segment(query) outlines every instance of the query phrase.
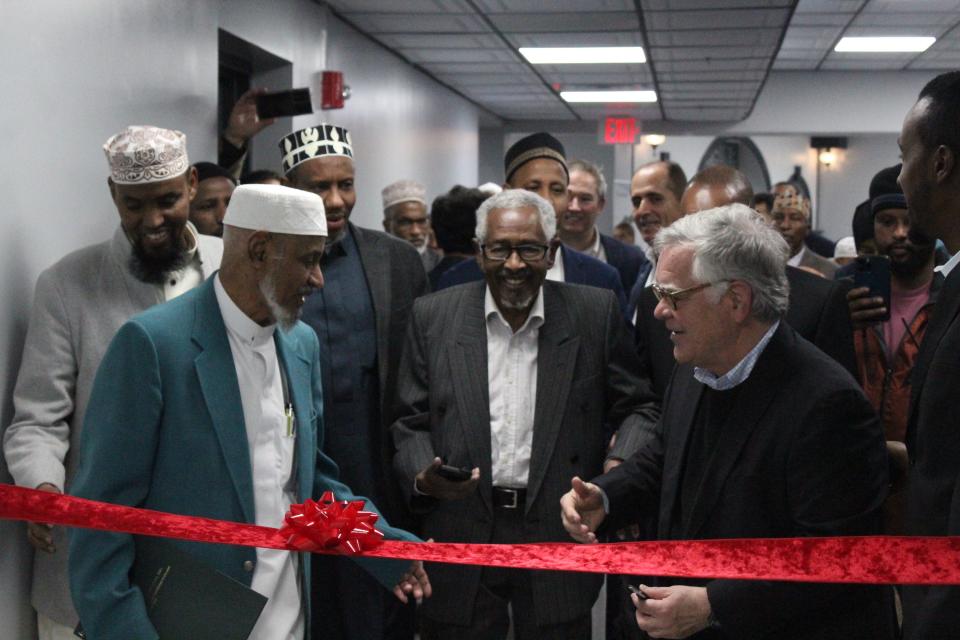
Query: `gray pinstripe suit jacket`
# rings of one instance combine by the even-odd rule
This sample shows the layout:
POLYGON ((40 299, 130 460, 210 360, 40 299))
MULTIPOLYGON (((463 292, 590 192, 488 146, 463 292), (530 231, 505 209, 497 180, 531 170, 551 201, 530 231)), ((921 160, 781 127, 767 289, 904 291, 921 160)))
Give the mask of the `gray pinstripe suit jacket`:
MULTIPOLYGON (((649 383, 636 375, 639 368, 616 298, 609 290, 547 281, 544 285, 545 322, 539 331, 538 370, 534 428, 525 517, 529 542, 568 541, 559 516, 559 501, 574 476, 588 477, 601 472, 606 448, 603 435, 604 421, 619 425, 623 442, 634 442, 650 431, 659 414, 649 383)), ((397 448, 394 466, 411 501, 414 477, 438 455, 446 456, 450 465, 481 468, 479 491, 465 500, 443 502, 419 497, 424 512, 423 533, 439 541, 490 542, 493 526, 491 487, 491 448, 484 307, 485 282, 475 282, 441 291, 415 301, 400 369, 396 420, 391 428, 397 448)), ((600 575, 534 571, 532 587, 538 625, 563 623, 589 611, 601 582, 600 575)), ((431 564, 428 569, 435 595, 424 602, 422 612, 431 619, 454 624, 469 624, 480 577, 479 567, 431 564)))

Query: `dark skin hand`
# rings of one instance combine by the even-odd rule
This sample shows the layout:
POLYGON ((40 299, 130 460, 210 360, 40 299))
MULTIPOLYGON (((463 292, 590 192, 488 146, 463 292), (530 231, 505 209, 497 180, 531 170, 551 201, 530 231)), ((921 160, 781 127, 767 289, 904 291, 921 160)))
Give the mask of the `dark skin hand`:
POLYGON ((852 323, 855 329, 865 328, 876 324, 886 314, 887 310, 883 303, 883 298, 878 296, 870 296, 870 290, 866 287, 859 287, 850 290, 846 295, 852 323))
MULTIPOLYGON (((38 550, 51 554, 56 552, 56 547, 53 542, 52 531, 52 525, 44 523, 27 522, 27 534, 29 542, 38 550)), ((48 483, 43 483, 36 488, 39 490, 57 494, 62 492, 52 484, 48 483)))
POLYGON ((465 498, 475 492, 480 476, 479 468, 473 468, 469 479, 462 481, 451 481, 440 476, 437 471, 443 463, 440 457, 436 457, 430 465, 416 475, 415 485, 419 491, 427 495, 443 500, 456 500, 465 498))

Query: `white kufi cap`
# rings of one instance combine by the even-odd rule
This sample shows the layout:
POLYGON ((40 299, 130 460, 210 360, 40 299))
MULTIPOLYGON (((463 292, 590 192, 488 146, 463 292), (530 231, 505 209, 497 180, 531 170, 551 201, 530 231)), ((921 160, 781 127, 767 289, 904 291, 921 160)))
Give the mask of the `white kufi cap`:
POLYGON ((239 186, 234 190, 222 224, 247 229, 282 234, 318 236, 327 236, 327 227, 322 197, 310 192, 278 185, 248 184, 239 186))

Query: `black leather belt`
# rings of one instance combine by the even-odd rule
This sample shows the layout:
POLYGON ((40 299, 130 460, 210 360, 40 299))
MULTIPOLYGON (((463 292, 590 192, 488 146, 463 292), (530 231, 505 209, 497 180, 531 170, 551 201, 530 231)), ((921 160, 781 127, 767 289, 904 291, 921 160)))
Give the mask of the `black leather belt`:
POLYGON ((508 509, 521 509, 525 506, 526 489, 516 489, 497 487, 492 487, 492 498, 493 506, 497 508, 508 509))

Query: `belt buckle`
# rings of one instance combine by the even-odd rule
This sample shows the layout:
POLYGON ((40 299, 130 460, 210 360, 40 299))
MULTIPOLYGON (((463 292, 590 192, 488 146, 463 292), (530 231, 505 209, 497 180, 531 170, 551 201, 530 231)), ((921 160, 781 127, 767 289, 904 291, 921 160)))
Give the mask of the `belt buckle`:
POLYGON ((510 504, 506 504, 502 505, 503 508, 510 509, 514 509, 518 508, 518 498, 519 492, 514 489, 501 489, 501 491, 507 492, 512 497, 512 501, 510 504))

